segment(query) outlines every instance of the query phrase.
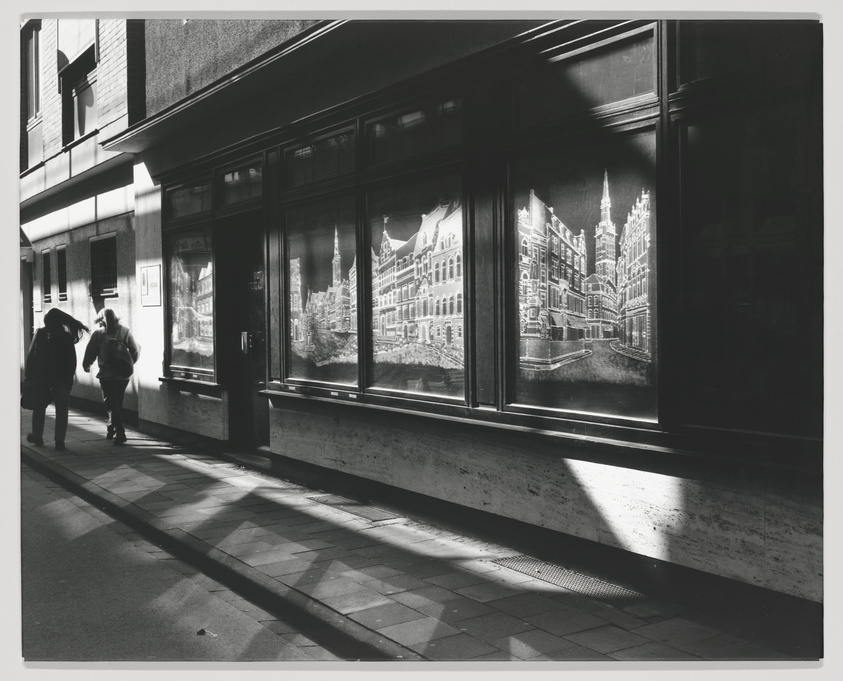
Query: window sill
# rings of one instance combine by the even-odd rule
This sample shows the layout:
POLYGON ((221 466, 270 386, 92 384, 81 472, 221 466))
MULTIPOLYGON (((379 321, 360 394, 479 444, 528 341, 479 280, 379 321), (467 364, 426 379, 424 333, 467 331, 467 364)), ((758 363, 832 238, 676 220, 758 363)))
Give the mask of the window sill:
POLYGON ((181 392, 185 392, 204 395, 214 397, 221 397, 224 389, 220 384, 211 382, 192 379, 169 377, 163 376, 157 380, 162 383, 166 384, 181 392))

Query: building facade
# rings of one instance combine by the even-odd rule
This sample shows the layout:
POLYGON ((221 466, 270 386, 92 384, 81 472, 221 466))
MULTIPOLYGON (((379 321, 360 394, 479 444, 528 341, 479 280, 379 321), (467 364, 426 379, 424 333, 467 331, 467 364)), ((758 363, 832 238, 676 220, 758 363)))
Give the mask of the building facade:
MULTIPOLYGON (((69 19, 29 19, 22 24, 20 163, 21 228, 32 246, 22 253, 21 272, 22 309, 21 350, 28 349, 33 330, 41 325, 45 311, 57 306, 92 327, 95 316, 104 306, 112 307, 126 324, 133 327, 137 306, 135 245, 136 241, 135 198, 132 155, 106 151, 101 143, 144 117, 144 38, 142 21, 69 19)), ((91 405, 101 402, 99 386, 94 377, 79 370, 73 396, 91 405)), ((136 413, 138 401, 137 383, 134 379, 126 395, 126 407, 136 413)))
MULTIPOLYGON (((131 210, 90 219, 78 228, 88 251, 108 230, 133 239, 130 247, 118 242, 117 293, 145 351, 137 373, 137 415, 141 428, 190 431, 237 446, 262 446, 276 471, 471 519, 553 552, 627 567, 627 575, 736 585, 787 606, 808 633, 822 609, 822 179, 821 26, 814 22, 635 21, 143 21, 145 113, 96 133, 96 155, 129 160, 131 210), (807 274, 782 291, 777 274, 794 259, 807 274), (149 283, 159 277, 160 302, 149 297, 149 283)), ((82 282, 89 278, 68 260, 69 306, 91 312, 82 282)), ((32 219, 22 221, 36 253, 58 246, 32 219)), ((35 257, 34 291, 44 284, 35 257)))

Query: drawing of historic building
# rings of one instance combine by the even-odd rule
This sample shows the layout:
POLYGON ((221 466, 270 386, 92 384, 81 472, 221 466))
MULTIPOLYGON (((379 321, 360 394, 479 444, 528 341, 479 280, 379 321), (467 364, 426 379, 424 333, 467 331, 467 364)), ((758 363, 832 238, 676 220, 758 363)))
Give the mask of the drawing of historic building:
POLYGON ((638 354, 641 359, 650 360, 652 355, 652 328, 650 292, 650 225, 651 217, 649 192, 643 190, 629 214, 620 238, 620 253, 617 263, 617 273, 619 297, 619 306, 618 310, 621 346, 638 354))
POLYGON ((643 190, 630 212, 620 237, 611 216, 611 203, 608 173, 604 171, 602 198, 600 204, 600 220, 594 230, 595 247, 593 269, 586 277, 588 266, 584 231, 574 234, 531 189, 528 205, 517 211, 518 241, 518 291, 520 326, 520 357, 522 367, 545 370, 555 368, 566 362, 587 357, 590 353, 587 344, 594 340, 611 339, 614 350, 639 360, 651 361, 651 306, 649 290, 650 230, 650 194, 643 190))
POLYGON ((373 314, 376 350, 399 351, 399 357, 419 363, 453 368, 464 366, 464 340, 462 234, 462 208, 458 201, 438 205, 429 213, 422 215, 419 230, 404 242, 389 236, 388 217, 384 217, 384 227, 379 251, 373 258, 373 314), (419 352, 419 346, 429 351, 419 352))
POLYGON ((584 339, 589 330, 585 315, 584 276, 587 266, 585 239, 582 231, 575 236, 531 189, 528 205, 518 211, 517 216, 519 247, 519 305, 521 337, 563 341, 584 339))
POLYGON ((290 296, 291 338, 294 352, 319 364, 325 364, 350 358, 356 361, 356 288, 356 269, 353 265, 349 278, 343 278, 338 235, 336 227, 332 263, 332 283, 326 290, 314 291, 308 286, 306 297, 302 296, 301 262, 299 258, 290 259, 290 296))
POLYGON ((617 260, 616 249, 617 235, 615 226, 611 218, 611 201, 609 190, 608 173, 604 170, 603 192, 600 205, 601 219, 595 230, 595 271, 586 278, 584 287, 586 296, 586 316, 590 329, 590 338, 614 338, 618 336, 616 270, 617 260))

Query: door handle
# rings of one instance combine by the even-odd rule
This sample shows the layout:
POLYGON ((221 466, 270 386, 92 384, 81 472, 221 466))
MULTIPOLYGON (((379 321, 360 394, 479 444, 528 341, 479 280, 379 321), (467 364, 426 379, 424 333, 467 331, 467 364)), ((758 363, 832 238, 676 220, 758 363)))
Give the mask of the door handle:
POLYGON ((240 338, 241 345, 241 353, 248 356, 249 352, 251 343, 250 334, 248 331, 241 332, 241 340, 240 338))

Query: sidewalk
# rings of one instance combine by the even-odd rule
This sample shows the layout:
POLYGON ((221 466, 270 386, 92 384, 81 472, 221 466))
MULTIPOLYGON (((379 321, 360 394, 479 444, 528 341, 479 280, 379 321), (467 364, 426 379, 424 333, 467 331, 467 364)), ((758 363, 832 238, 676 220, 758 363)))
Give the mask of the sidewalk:
POLYGON ((25 442, 31 413, 21 412, 21 463, 36 469, 119 520, 269 612, 300 627, 307 635, 345 660, 546 661, 550 660, 697 661, 794 659, 754 641, 739 625, 691 612, 677 604, 654 599, 559 568, 536 562, 510 549, 480 541, 280 479, 227 460, 128 430, 128 443, 121 448, 106 440, 102 418, 71 410, 65 452, 52 448, 52 417, 49 409, 43 447, 25 442))

